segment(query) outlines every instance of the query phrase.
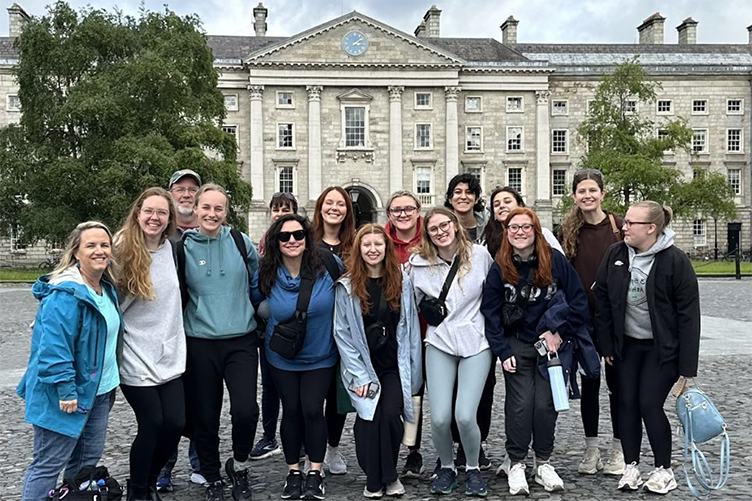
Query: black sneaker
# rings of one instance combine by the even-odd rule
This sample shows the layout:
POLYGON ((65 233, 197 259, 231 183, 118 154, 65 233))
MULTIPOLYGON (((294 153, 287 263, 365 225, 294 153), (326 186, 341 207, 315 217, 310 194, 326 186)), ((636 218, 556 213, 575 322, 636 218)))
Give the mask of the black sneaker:
POLYGON ((275 438, 269 439, 263 436, 256 444, 248 456, 252 460, 261 460, 281 453, 280 447, 275 438))
POLYGON ((283 499, 300 499, 302 494, 303 484, 303 474, 298 470, 290 470, 286 478, 284 488, 281 497, 283 499))
POLYGON ((221 481, 217 481, 209 484, 206 489, 205 501, 224 501, 225 497, 224 496, 223 485, 221 481))
POLYGON ((465 475, 466 489, 465 493, 467 496, 486 497, 488 493, 485 481, 483 479, 480 470, 476 469, 467 469, 465 475))
POLYGON ((441 466, 441 462, 440 458, 437 458, 435 467, 430 477, 432 480, 437 478, 438 474, 442 468, 441 466))
POLYGON ((464 449, 460 443, 457 450, 456 457, 454 462, 456 469, 465 469, 466 465, 466 457, 464 449))
POLYGON ((432 483, 430 487, 430 492, 433 494, 439 494, 446 495, 451 494, 452 490, 456 487, 456 471, 449 468, 441 468, 436 478, 432 483))
POLYGON ((309 500, 325 500, 325 484, 320 471, 312 470, 306 475, 305 486, 303 492, 302 499, 309 500))
POLYGON ((234 500, 237 501, 250 501, 252 498, 251 490, 248 477, 249 473, 247 468, 242 470, 236 471, 234 467, 235 462, 233 458, 231 458, 226 461, 225 470, 232 485, 231 493, 234 500))
POLYGON ((404 466, 402 472, 402 476, 408 478, 418 478, 425 470, 423 464, 422 455, 417 451, 411 451, 408 455, 404 466))
POLYGON ((486 456, 485 452, 482 446, 481 447, 479 453, 479 468, 482 470, 487 470, 491 467, 491 463, 490 459, 486 456))

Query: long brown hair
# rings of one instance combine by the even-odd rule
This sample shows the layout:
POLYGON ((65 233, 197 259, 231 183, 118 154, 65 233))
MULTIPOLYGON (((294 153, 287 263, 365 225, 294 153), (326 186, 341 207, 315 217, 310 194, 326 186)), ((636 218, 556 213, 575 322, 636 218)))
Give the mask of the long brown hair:
POLYGON ((118 270, 120 278, 118 289, 122 294, 135 296, 149 301, 157 298, 151 278, 150 268, 152 261, 151 252, 147 249, 144 234, 138 220, 139 214, 145 200, 150 197, 155 196, 161 197, 167 201, 169 210, 168 224, 160 237, 160 246, 176 229, 176 207, 169 192, 159 187, 145 189, 132 205, 122 227, 117 233, 115 237, 116 244, 113 253, 119 266, 118 270))
MULTIPOLYGON (((505 228, 515 216, 524 215, 530 217, 534 228, 534 252, 538 258, 537 270, 534 285, 541 289, 553 283, 553 260, 552 249, 543 236, 540 220, 532 209, 525 207, 519 207, 510 211, 505 222, 505 228)), ((502 246, 495 259, 501 269, 504 281, 515 286, 519 285, 520 275, 513 260, 514 250, 508 238, 510 234, 507 229, 502 242, 502 246)))
POLYGON ((394 243, 387 233, 384 227, 378 224, 369 223, 361 227, 355 235, 352 248, 345 265, 348 272, 344 275, 350 278, 353 294, 360 300, 361 310, 365 316, 370 312, 369 301, 370 297, 367 290, 368 268, 361 255, 360 248, 362 242, 366 235, 380 235, 384 240, 386 246, 383 267, 382 285, 384 289, 387 303, 393 311, 397 311, 400 305, 402 290, 402 274, 394 243))
POLYGON ((459 261, 458 282, 470 271, 471 267, 470 261, 473 244, 468 235, 466 230, 460 225, 456 215, 453 211, 442 207, 435 207, 427 212, 423 220, 423 225, 420 244, 411 250, 433 265, 440 264, 437 247, 432 241, 428 231, 429 221, 436 215, 443 215, 449 218, 452 222, 456 231, 455 238, 458 244, 457 251, 457 257, 459 261))
POLYGON ((339 236, 342 260, 346 260, 352 248, 355 231, 355 220, 353 207, 351 199, 346 190, 339 186, 332 186, 325 189, 318 198, 315 205, 313 220, 313 230, 314 240, 317 244, 322 242, 324 234, 324 222, 321 213, 324 201, 328 193, 334 190, 338 192, 344 198, 347 210, 345 217, 340 225, 339 236))
MULTIPOLYGON (((577 242, 580 230, 585 222, 582 210, 575 204, 569 211, 562 221, 560 234, 564 237, 560 239, 565 254, 571 261, 576 256, 577 250, 577 242)), ((578 185, 583 181, 588 180, 594 180, 603 192, 604 187, 604 183, 602 175, 600 171, 596 169, 582 169, 575 172, 572 184, 572 194, 576 193, 578 185)))

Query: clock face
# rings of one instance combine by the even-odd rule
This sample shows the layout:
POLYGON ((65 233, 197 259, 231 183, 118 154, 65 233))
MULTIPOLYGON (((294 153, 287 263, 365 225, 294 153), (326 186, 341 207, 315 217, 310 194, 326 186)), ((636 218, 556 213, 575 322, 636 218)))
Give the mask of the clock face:
POLYGON ((342 49, 348 54, 352 56, 359 56, 366 52, 369 44, 368 40, 364 34, 358 31, 350 31, 342 38, 342 49))

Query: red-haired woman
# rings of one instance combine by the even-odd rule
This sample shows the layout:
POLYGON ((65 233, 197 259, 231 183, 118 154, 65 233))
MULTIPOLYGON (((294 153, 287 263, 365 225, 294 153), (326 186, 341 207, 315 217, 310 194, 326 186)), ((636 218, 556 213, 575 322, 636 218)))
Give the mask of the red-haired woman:
MULTIPOLYGON (((571 368, 571 356, 575 345, 588 342, 588 308, 586 296, 575 270, 561 253, 553 252, 543 235, 539 219, 531 209, 519 207, 510 211, 505 223, 506 228, 502 246, 488 275, 484 289, 481 310, 486 318, 485 332, 493 353, 503 362, 506 389, 505 422, 507 459, 500 470, 508 475, 510 494, 529 494, 524 463, 531 441, 536 461, 535 480, 548 491, 563 490, 563 482, 549 462, 554 446, 554 435, 557 416, 546 371, 546 356, 541 356, 534 346, 539 340, 545 340, 548 350, 558 353, 565 368, 571 368), (570 354, 569 363, 565 361, 566 354, 570 354)), ((590 358, 595 360, 594 364, 585 365, 586 370, 597 371, 597 356, 590 343, 590 358)))
POLYGON ((403 429, 402 417, 412 423, 414 419, 411 397, 418 392, 422 383, 421 338, 417 312, 409 277, 401 271, 393 243, 381 225, 369 224, 360 229, 355 237, 352 250, 346 264, 348 272, 338 283, 336 291, 335 338, 341 358, 340 363, 342 378, 357 413, 354 429, 358 462, 367 476, 364 497, 398 496, 406 493, 397 475, 396 465, 403 429))

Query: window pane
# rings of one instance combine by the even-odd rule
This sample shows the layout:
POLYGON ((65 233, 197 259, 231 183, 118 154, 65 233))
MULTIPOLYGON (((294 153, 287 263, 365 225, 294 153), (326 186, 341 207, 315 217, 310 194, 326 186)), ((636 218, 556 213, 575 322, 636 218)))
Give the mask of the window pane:
POLYGON ((508 172, 508 185, 517 191, 517 192, 522 193, 522 168, 510 168, 508 172))
POLYGON ((552 133, 552 152, 557 153, 567 153, 567 130, 553 130, 552 133))
POLYGON ((417 194, 422 195, 426 195, 431 194, 431 167, 416 167, 416 190, 417 194))
POLYGON ((672 101, 670 100, 659 100, 657 104, 657 109, 658 113, 670 113, 672 108, 672 101))
POLYGON ((552 175, 553 175, 552 182, 552 191, 553 195, 558 196, 562 196, 565 194, 566 186, 566 170, 560 169, 554 169, 552 175))
POLYGON ((279 168, 279 187, 278 191, 286 193, 293 193, 293 168, 288 166, 279 168))
POLYGON ((741 195, 741 170, 737 169, 729 169, 727 174, 729 182, 733 190, 736 195, 741 195))
POLYGON ((522 150, 522 127, 509 127, 507 130, 507 149, 511 151, 517 151, 522 150))
POLYGON ((468 127, 466 131, 466 151, 481 151, 482 147, 482 135, 480 127, 468 127))
POLYGON ((349 107, 345 109, 345 125, 346 147, 361 147, 365 146, 365 107, 349 107))
POLYGON ((705 100, 694 100, 693 103, 692 111, 695 113, 705 113, 707 110, 707 101, 705 100))
POLYGON ((692 147, 692 151, 696 153, 701 153, 706 151, 706 139, 707 131, 703 129, 693 130, 692 147))
POLYGON ((416 106, 421 107, 430 107, 431 103, 431 94, 429 93, 416 93, 416 106))
POLYGON ((416 124, 416 140, 417 148, 431 148, 431 124, 416 124))
POLYGON ((479 97, 467 97, 466 100, 466 111, 480 111, 481 109, 481 98, 479 97))
POLYGON ((730 152, 741 152, 741 129, 729 129, 727 132, 727 150, 730 152))
POLYGON ((567 101, 557 100, 559 101, 553 101, 552 106, 552 115, 568 115, 568 105, 567 101))
POLYGON ((740 113, 742 110, 742 101, 738 99, 732 99, 727 101, 727 112, 730 113, 740 113))
POLYGON ((279 142, 278 147, 283 148, 293 148, 293 124, 286 123, 284 124, 279 124, 279 142))

